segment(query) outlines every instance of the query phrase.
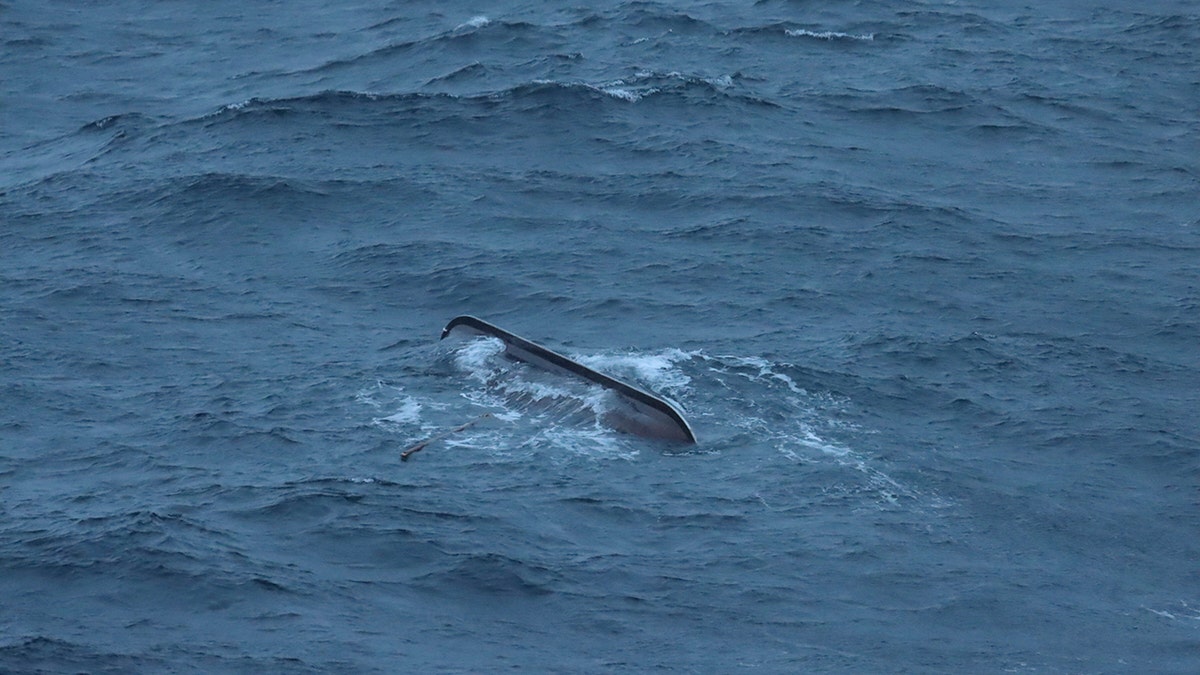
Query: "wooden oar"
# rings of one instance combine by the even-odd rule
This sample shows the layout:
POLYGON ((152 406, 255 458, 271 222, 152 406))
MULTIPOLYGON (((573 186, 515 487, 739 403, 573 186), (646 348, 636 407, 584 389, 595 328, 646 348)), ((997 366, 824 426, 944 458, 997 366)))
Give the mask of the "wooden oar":
POLYGON ((486 413, 473 420, 429 438, 410 447, 400 455, 401 461, 407 461, 409 456, 423 449, 428 445, 435 442, 446 438, 453 434, 460 432, 483 420, 492 416, 491 413, 486 413))

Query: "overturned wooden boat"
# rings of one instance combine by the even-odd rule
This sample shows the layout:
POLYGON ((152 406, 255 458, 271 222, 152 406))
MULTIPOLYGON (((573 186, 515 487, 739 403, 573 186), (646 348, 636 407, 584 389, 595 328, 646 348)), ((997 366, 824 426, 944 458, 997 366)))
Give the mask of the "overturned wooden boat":
POLYGON ((669 402, 635 386, 594 370, 572 359, 473 316, 463 315, 452 319, 443 330, 441 338, 484 336, 501 340, 505 347, 504 353, 507 357, 550 372, 580 379, 599 385, 615 394, 615 405, 603 415, 604 423, 618 430, 642 436, 691 443, 697 442, 694 433, 679 411, 669 402))

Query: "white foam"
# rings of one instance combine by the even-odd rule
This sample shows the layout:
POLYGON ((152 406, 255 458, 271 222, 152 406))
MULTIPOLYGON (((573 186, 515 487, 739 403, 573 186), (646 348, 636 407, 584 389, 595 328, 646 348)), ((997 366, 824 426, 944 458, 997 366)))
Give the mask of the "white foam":
POLYGON ((637 102, 649 94, 655 93, 657 90, 653 89, 643 92, 635 91, 631 89, 615 86, 602 87, 595 88, 601 92, 611 97, 630 102, 637 102))
POLYGON ((415 399, 407 396, 402 402, 399 410, 392 414, 378 419, 377 422, 382 422, 394 424, 415 424, 420 421, 421 413, 423 407, 421 403, 415 399))
POLYGON ((218 117, 226 113, 240 111, 254 103, 255 99, 251 98, 240 102, 226 104, 209 113, 202 116, 201 119, 210 119, 218 117))
POLYGON ((496 370, 492 364, 493 358, 505 350, 504 342, 498 338, 490 337, 484 337, 467 342, 455 352, 454 361, 456 366, 467 373, 474 379, 485 382, 489 380, 496 370))
POLYGON ((500 390, 510 395, 529 399, 533 401, 552 401, 560 399, 575 397, 576 394, 565 386, 559 386, 566 383, 550 383, 538 381, 528 380, 518 376, 504 381, 499 384, 500 390))
POLYGON ((1200 610, 1190 606, 1187 602, 1179 601, 1180 606, 1173 611, 1165 609, 1155 609, 1143 605, 1143 609, 1163 618, 1175 621, 1195 621, 1200 622, 1200 610))
POLYGON ((918 496, 915 491, 903 485, 884 472, 874 467, 872 461, 847 446, 821 436, 813 426, 801 421, 796 428, 778 432, 777 448, 786 456, 793 460, 802 461, 807 458, 811 458, 811 453, 796 452, 797 447, 814 450, 829 458, 840 466, 860 473, 864 476, 867 487, 882 500, 895 505, 900 497, 914 499, 918 496))
POLYGON ((784 32, 789 36, 794 37, 801 37, 819 39, 828 41, 839 40, 874 41, 874 34, 850 34, 841 32, 829 31, 823 31, 817 32, 804 29, 788 29, 784 32))
MULTIPOLYGON (((596 84, 582 83, 564 84, 564 86, 585 87, 589 89, 617 99, 633 103, 663 91, 660 87, 651 85, 652 81, 671 80, 685 83, 697 81, 702 81, 717 89, 726 89, 734 85, 733 76, 725 75, 708 78, 691 77, 677 71, 661 74, 650 71, 638 71, 632 78, 613 80, 596 84)), ((534 80, 538 84, 555 84, 555 80, 534 80)))
POLYGON ((599 83, 594 85, 588 84, 584 86, 614 98, 633 103, 659 92, 660 88, 649 86, 639 85, 638 81, 643 80, 653 74, 645 72, 639 72, 629 81, 622 79, 599 83))
MULTIPOLYGON (((357 402, 376 408, 380 408, 381 404, 377 399, 377 391, 385 387, 389 386, 378 380, 373 388, 365 388, 356 393, 355 398, 357 402)), ((391 387, 390 388, 396 391, 401 391, 401 388, 391 387)))
POLYGON ((865 477, 867 487, 882 500, 890 504, 896 504, 901 497, 915 500, 919 496, 916 491, 900 483, 884 472, 874 467, 871 460, 848 447, 824 438, 807 424, 801 424, 797 433, 791 433, 781 436, 778 446, 785 456, 794 459, 802 459, 801 455, 788 447, 793 444, 819 452, 830 458, 838 465, 860 473, 865 477))
POLYGON ((524 416, 519 409, 508 407, 508 402, 498 392, 491 389, 484 388, 480 389, 469 389, 462 392, 461 397, 479 407, 493 411, 492 413, 496 418, 511 422, 519 419, 524 416))
MULTIPOLYGON (((637 455, 622 435, 603 424, 603 417, 613 406, 612 393, 597 385, 544 372, 526 364, 496 363, 505 346, 500 340, 484 338, 466 343, 455 352, 454 363, 477 382, 463 391, 461 396, 475 405, 490 410, 495 418, 505 424, 501 435, 494 429, 480 428, 446 441, 455 447, 486 449, 488 455, 500 458, 526 457, 535 452, 561 459, 573 456, 600 458, 629 458, 637 455)), ((619 366, 628 371, 641 373, 651 380, 672 380, 673 362, 684 356, 679 352, 648 355, 627 354, 591 357, 596 366, 619 366)), ((687 377, 677 372, 672 381, 681 385, 687 383, 687 377)))
POLYGON ((475 384, 464 389, 460 395, 474 405, 489 410, 499 421, 514 422, 526 418, 553 425, 570 418, 597 421, 609 410, 605 390, 596 385, 571 378, 547 373, 526 364, 513 363, 497 358, 505 349, 504 343, 497 338, 481 338, 469 342, 458 348, 453 357, 456 366, 468 374, 475 384))
POLYGON ((484 15, 478 15, 471 18, 467 21, 459 25, 454 30, 459 31, 466 29, 476 29, 484 27, 491 23, 490 19, 484 15))
POLYGON ((706 78, 705 81, 716 88, 725 89, 733 86, 733 78, 728 75, 725 75, 713 78, 706 78))
POLYGON ((817 450, 825 454, 833 457, 842 458, 851 457, 852 453, 849 448, 826 440, 822 438, 814 431, 806 425, 802 426, 800 435, 796 437, 797 442, 805 446, 817 450))
POLYGON ((377 426, 388 428, 420 424, 424 406, 422 402, 406 393, 402 387, 379 381, 374 386, 360 390, 355 397, 358 402, 381 412, 389 413, 373 419, 372 423, 377 426))
MULTIPOLYGON (((445 439, 443 443, 449 448, 460 451, 476 451, 490 459, 512 460, 526 459, 535 455, 544 456, 549 462, 560 463, 575 457, 584 457, 592 459, 634 459, 638 454, 621 435, 602 425, 597 416, 590 423, 560 424, 552 420, 531 419, 527 421, 474 429, 445 439)), ((546 417, 554 417, 551 411, 546 417)))
MULTIPOLYGON (((926 497, 915 490, 899 482, 877 467, 879 462, 835 437, 848 433, 856 436, 867 433, 837 416, 843 402, 831 395, 811 394, 801 387, 788 374, 776 370, 784 367, 761 357, 728 355, 709 356, 697 352, 697 357, 709 364, 709 372, 735 377, 758 386, 757 391, 734 379, 715 378, 728 392, 726 400, 735 403, 746 403, 743 414, 731 416, 731 424, 743 432, 768 441, 784 457, 797 462, 828 461, 862 475, 859 488, 880 502, 895 506, 902 498, 914 500, 926 497), (769 399, 785 407, 768 419, 758 413, 762 401, 769 399)), ((929 498, 929 502, 936 505, 936 498, 929 498)))
POLYGON ((627 377, 644 383, 652 389, 675 390, 685 389, 692 379, 678 367, 677 363, 689 360, 696 354, 676 349, 669 349, 664 351, 653 353, 634 353, 602 354, 581 356, 576 359, 587 366, 601 372, 618 378, 627 377))
POLYGON ((601 424, 598 419, 592 425, 549 425, 539 427, 534 434, 520 443, 520 447, 525 447, 531 450, 549 450, 551 456, 571 456, 601 459, 620 459, 629 460, 637 457, 638 451, 623 441, 617 433, 601 424))
MULTIPOLYGON (((784 383, 793 393, 805 395, 807 391, 797 385, 791 377, 785 374, 775 372, 773 364, 765 359, 758 357, 718 356, 718 360, 723 363, 727 363, 737 366, 744 366, 757 369, 758 373, 753 375, 746 373, 736 373, 740 376, 753 381, 760 381, 765 378, 774 379, 784 383)), ((724 372, 718 369, 713 368, 717 372, 724 372)))
POLYGON ((629 102, 636 102, 647 96, 651 95, 658 92, 658 88, 646 88, 638 89, 633 87, 624 80, 615 80, 594 85, 588 84, 581 85, 592 90, 617 99, 629 102))
POLYGON ((390 384, 380 380, 370 387, 364 388, 358 391, 355 396, 356 402, 378 409, 390 406, 398 400, 409 398, 404 392, 403 387, 390 384))

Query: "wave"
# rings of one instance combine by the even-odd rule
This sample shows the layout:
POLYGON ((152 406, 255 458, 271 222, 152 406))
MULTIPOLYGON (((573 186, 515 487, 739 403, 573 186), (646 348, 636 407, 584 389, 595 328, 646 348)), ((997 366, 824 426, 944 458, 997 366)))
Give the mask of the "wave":
POLYGON ((875 39, 874 33, 855 34, 833 31, 813 31, 806 29, 786 29, 785 34, 791 37, 795 37, 810 38, 827 41, 845 40, 870 42, 875 39))
POLYGON ((472 80, 484 78, 488 75, 488 68, 478 61, 476 61, 464 66, 460 67, 447 74, 428 79, 425 83, 426 87, 440 84, 452 83, 465 80, 472 80))
POLYGON ((992 19, 976 13, 959 11, 955 8, 945 10, 917 8, 896 11, 894 17, 906 27, 912 29, 919 28, 928 29, 936 27, 948 28, 960 34, 1001 36, 1010 35, 1023 29, 1014 23, 992 19))
POLYGON ((397 113, 405 109, 420 109, 431 101, 454 100, 459 98, 448 94, 418 93, 390 94, 342 90, 324 90, 316 93, 280 98, 251 98, 224 106, 196 120, 210 124, 252 118, 268 118, 272 122, 292 116, 315 115, 324 115, 331 118, 336 122, 347 123, 355 119, 354 113, 387 112, 397 113), (385 109, 373 112, 373 108, 383 107, 385 109))
MULTIPOLYGON (((551 79, 536 79, 499 90, 463 94, 414 92, 406 93, 384 93, 332 90, 288 98, 254 98, 226 105, 198 120, 209 127, 232 122, 262 121, 276 126, 281 119, 318 117, 324 123, 345 126, 389 126, 400 124, 416 127, 431 124, 478 120, 481 115, 505 114, 514 110, 522 112, 542 112, 559 116, 598 105, 614 103, 628 104, 648 101, 696 106, 729 105, 775 108, 781 107, 771 100, 744 91, 740 84, 744 79, 739 72, 731 75, 699 76, 676 72, 639 71, 632 76, 595 82, 551 79)), ((445 76, 452 79, 476 77, 476 67, 470 66, 445 76)))
POLYGON ((619 79, 594 85, 590 85, 611 96, 631 102, 636 102, 650 96, 679 99, 692 103, 704 103, 709 104, 727 100, 759 106, 778 107, 778 105, 766 99, 737 91, 739 83, 744 79, 739 72, 732 75, 708 76, 689 75, 676 71, 665 72, 649 71, 640 71, 630 77, 619 79))
POLYGON ((531 292, 532 287, 521 278, 515 278, 498 288, 496 281, 509 261, 486 246, 460 241, 422 240, 395 244, 374 244, 358 247, 335 254, 326 263, 331 269, 328 280, 317 286, 322 291, 334 291, 345 288, 357 293, 400 288, 411 289, 414 295, 411 301, 422 300, 432 306, 445 306, 459 304, 466 298, 492 297, 499 305, 519 305, 519 294, 531 292))
POLYGON ((847 112, 880 115, 938 115, 963 112, 982 108, 994 113, 1006 114, 1002 109, 984 103, 975 96, 963 90, 931 84, 905 86, 877 91, 857 90, 851 89, 840 93, 821 95, 818 100, 830 106, 847 112))
POLYGON ((858 33, 826 29, 819 29, 798 25, 792 22, 784 21, 752 26, 739 27, 726 31, 727 35, 738 36, 772 38, 786 37, 806 39, 816 41, 847 44, 873 42, 876 38, 876 32, 866 32, 858 33))
POLYGON ((453 30, 456 32, 460 32, 467 30, 482 28, 490 24, 491 20, 486 16, 482 15, 478 15, 459 25, 453 30))
POLYGON ((580 356, 578 360, 589 367, 614 375, 622 379, 628 379, 641 383, 654 390, 669 393, 677 396, 685 394, 691 379, 678 365, 693 358, 696 354, 674 348, 670 348, 659 352, 630 352, 586 355, 580 356))
POLYGON ((1163 619, 1179 623, 1189 628, 1194 627, 1200 627, 1200 606, 1190 604, 1185 600, 1176 600, 1171 604, 1156 608, 1143 605, 1142 609, 1163 619))
POLYGON ((176 207, 189 205, 196 207, 214 203, 224 203, 231 200, 289 199, 307 195, 323 196, 327 194, 329 187, 341 183, 337 181, 326 183, 270 175, 259 175, 219 172, 209 172, 196 175, 185 175, 167 180, 157 188, 157 194, 151 203, 169 203, 176 207))
POLYGON ((1160 37, 1163 44, 1172 43, 1182 46, 1193 44, 1200 38, 1200 22, 1197 17, 1178 14, 1164 15, 1152 15, 1138 14, 1134 20, 1120 32, 1141 38, 1147 36, 1160 37))
POLYGON ((19 553, 11 552, 8 563, 11 570, 27 570, 43 578, 70 579, 104 574, 115 579, 148 578, 195 586, 194 600, 208 592, 219 593, 253 584, 256 580, 273 577, 276 570, 259 567, 246 567, 234 536, 223 528, 182 515, 147 509, 85 517, 25 536, 19 553))
POLYGON ((889 509, 904 503, 924 503, 940 507, 941 500, 895 478, 886 471, 881 461, 852 446, 846 439, 862 437, 869 433, 844 420, 844 412, 849 403, 845 398, 829 392, 813 391, 806 384, 798 367, 755 356, 713 355, 698 353, 695 358, 705 374, 702 378, 706 401, 693 401, 693 407, 702 411, 697 422, 703 426, 704 418, 712 415, 705 408, 721 409, 726 419, 722 433, 725 444, 767 444, 788 460, 801 464, 831 462, 842 471, 852 470, 853 478, 831 474, 827 480, 834 480, 826 488, 833 497, 865 498, 889 509))
POLYGON ((416 585, 434 589, 455 596, 466 596, 474 601, 481 596, 507 595, 526 596, 539 596, 553 593, 561 582, 561 574, 547 567, 501 554, 490 553, 458 553, 449 568, 428 573, 413 580, 416 585))
POLYGON ((160 126, 160 122, 140 113, 131 112, 106 116, 83 125, 71 133, 29 145, 16 152, 3 157, 4 170, 0 176, 0 195, 10 189, 25 187, 52 178, 76 172, 89 166, 105 155, 147 132, 160 126))
POLYGON ((599 17, 618 25, 650 30, 686 33, 691 32, 713 32, 717 29, 711 24, 682 11, 671 9, 653 3, 639 2, 632 2, 624 5, 618 10, 599 17))
POLYGON ((172 663, 161 654, 142 653, 137 655, 104 649, 92 644, 71 641, 43 635, 23 635, 19 636, 7 636, 0 646, 0 670, 7 672, 138 672, 172 670, 172 663))
POLYGON ((726 100, 734 100, 756 105, 775 106, 771 101, 729 91, 735 84, 733 76, 706 77, 692 76, 677 72, 660 73, 649 71, 640 71, 633 76, 594 83, 539 80, 491 95, 495 98, 511 98, 515 100, 544 96, 555 97, 561 95, 566 99, 574 98, 581 94, 593 100, 600 96, 628 103, 635 103, 649 98, 681 101, 693 104, 711 104, 726 100))

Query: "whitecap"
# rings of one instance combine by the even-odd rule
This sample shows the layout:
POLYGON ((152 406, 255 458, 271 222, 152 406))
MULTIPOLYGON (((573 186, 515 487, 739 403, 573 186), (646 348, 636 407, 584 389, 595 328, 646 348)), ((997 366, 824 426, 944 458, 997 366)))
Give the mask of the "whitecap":
POLYGON ((621 80, 605 83, 598 85, 584 85, 589 88, 614 98, 632 103, 640 100, 646 96, 657 93, 658 89, 654 88, 635 89, 630 87, 629 84, 621 80))
POLYGON ((484 15, 478 15, 471 18, 467 21, 459 25, 455 29, 456 31, 460 31, 468 29, 476 29, 484 27, 491 23, 490 19, 484 15))
POLYGON ((733 86, 734 82, 732 76, 728 75, 724 75, 713 78, 706 78, 705 81, 712 86, 721 89, 725 89, 733 86))
POLYGON ((830 31, 812 31, 805 29, 788 29, 784 31, 788 36, 795 37, 801 37, 825 40, 829 41, 838 40, 874 41, 874 33, 864 34, 851 34, 842 32, 830 31))
POLYGON ((643 98, 644 94, 628 89, 617 87, 605 87, 600 89, 600 91, 612 97, 630 102, 636 102, 643 98))

